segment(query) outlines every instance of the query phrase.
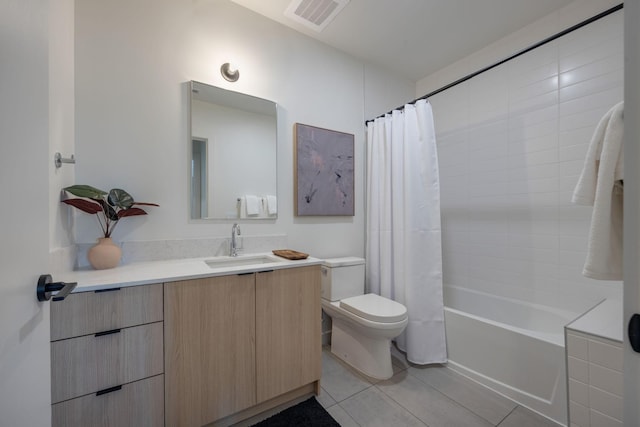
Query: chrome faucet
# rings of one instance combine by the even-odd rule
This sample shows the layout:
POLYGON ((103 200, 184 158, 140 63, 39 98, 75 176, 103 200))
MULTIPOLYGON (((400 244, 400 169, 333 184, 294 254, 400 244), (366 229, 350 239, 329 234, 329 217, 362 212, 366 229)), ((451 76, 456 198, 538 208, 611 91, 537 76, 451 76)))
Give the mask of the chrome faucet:
POLYGON ((240 224, 234 223, 232 227, 230 246, 230 256, 234 257, 238 255, 237 250, 238 252, 236 237, 237 236, 241 235, 241 230, 239 225, 240 224))

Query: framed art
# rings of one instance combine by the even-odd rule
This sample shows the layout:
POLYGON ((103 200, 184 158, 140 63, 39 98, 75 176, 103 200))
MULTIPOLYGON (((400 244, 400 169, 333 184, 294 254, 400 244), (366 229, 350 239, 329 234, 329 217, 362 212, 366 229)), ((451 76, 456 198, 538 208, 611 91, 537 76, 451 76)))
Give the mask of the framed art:
POLYGON ((295 207, 297 216, 354 216, 354 135, 307 125, 296 123, 294 136, 295 148, 295 207))

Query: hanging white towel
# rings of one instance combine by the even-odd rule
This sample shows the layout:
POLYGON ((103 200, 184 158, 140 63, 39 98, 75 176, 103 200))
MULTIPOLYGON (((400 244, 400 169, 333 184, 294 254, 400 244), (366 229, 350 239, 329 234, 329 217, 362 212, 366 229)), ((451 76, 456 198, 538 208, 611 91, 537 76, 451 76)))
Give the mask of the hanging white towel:
POLYGON ((257 196, 253 195, 245 195, 246 211, 248 216, 252 216, 259 215, 260 211, 260 200, 257 196))
POLYGON ((267 211, 269 215, 273 215, 277 214, 277 200, 276 196, 272 195, 268 195, 266 196, 267 204, 267 211))
POLYGON ((587 154, 582 172, 573 194, 572 203, 594 206, 593 210, 589 234, 587 255, 583 271, 584 276, 601 280, 622 280, 622 228, 623 200, 622 187, 619 182, 623 177, 623 103, 621 102, 610 109, 601 119, 593 135, 587 154))

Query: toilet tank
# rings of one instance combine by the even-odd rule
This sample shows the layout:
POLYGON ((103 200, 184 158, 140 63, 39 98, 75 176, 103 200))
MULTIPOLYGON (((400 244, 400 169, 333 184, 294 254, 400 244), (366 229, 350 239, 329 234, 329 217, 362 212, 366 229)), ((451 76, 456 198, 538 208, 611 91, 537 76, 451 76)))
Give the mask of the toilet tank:
POLYGON ((345 298, 364 294, 365 284, 365 259, 356 257, 346 257, 342 258, 324 259, 321 269, 322 298, 332 301, 337 301, 345 298))

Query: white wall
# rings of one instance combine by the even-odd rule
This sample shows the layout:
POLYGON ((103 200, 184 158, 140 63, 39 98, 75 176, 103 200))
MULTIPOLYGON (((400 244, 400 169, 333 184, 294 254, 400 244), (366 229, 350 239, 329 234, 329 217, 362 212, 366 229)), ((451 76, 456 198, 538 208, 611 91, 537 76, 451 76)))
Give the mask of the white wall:
POLYGON ((502 60, 538 42, 547 38, 621 3, 619 0, 574 0, 572 3, 505 37, 479 50, 420 80, 416 84, 416 97, 422 96, 430 92, 478 70, 502 60))
MULTIPOLYGON (((581 276, 585 256, 591 208, 572 205, 570 199, 582 166, 591 135, 601 116, 612 106, 623 99, 623 12, 620 11, 437 95, 432 97, 440 162, 442 207, 444 280, 446 284, 461 285, 508 295, 520 296, 577 309, 582 296, 593 295, 598 297, 620 293, 621 283, 595 281, 581 276)), ((459 69, 449 68, 450 77, 483 57, 488 61, 478 68, 491 64, 490 58, 519 37, 515 36, 458 63, 459 69)), ((542 33, 551 18, 547 17, 527 30, 527 34, 542 33)), ((426 91, 443 76, 443 72, 418 83, 426 91)))
MULTIPOLYGON (((364 154, 365 80, 370 74, 373 81, 386 73, 372 71, 361 62, 227 1, 157 0, 127 1, 84 0, 76 3, 76 121, 77 181, 102 188, 123 187, 137 199, 161 204, 147 217, 131 218, 119 225, 114 237, 118 241, 193 238, 229 235, 231 223, 189 224, 188 208, 187 80, 195 80, 276 101, 281 108, 278 154, 278 218, 275 224, 246 223, 243 227, 243 235, 287 234, 289 247, 321 257, 364 254, 364 154), (355 217, 299 218, 293 215, 293 125, 297 122, 354 134, 356 147, 355 217), (230 61, 238 64, 242 77, 235 85, 224 81, 218 71, 221 64, 230 61)), ((77 217, 79 242, 92 242, 97 236, 98 230, 92 218, 77 217)), ((387 86, 400 88, 398 98, 407 100, 416 88, 410 83, 389 76, 387 86)), ((391 107, 397 99, 382 100, 372 94, 372 108, 382 111, 391 107)))
POLYGON ((398 80, 392 72, 372 67, 366 67, 364 80, 365 94, 365 105, 364 116, 367 120, 372 119, 409 102, 415 98, 415 83, 398 80))
POLYGON ((237 199, 246 195, 263 196, 276 194, 277 180, 276 136, 277 132, 274 116, 246 111, 201 101, 192 100, 192 137, 207 139, 208 215, 212 218, 235 218, 238 213, 237 199))
POLYGON ((53 161, 55 152, 60 152, 64 158, 69 158, 75 151, 74 106, 74 0, 56 1, 49 18, 49 127, 49 196, 51 211, 49 222, 50 249, 55 250, 68 247, 74 244, 72 221, 67 209, 63 209, 60 202, 61 198, 61 189, 74 183, 75 177, 75 169, 73 165, 66 164, 61 168, 56 168, 53 161))

